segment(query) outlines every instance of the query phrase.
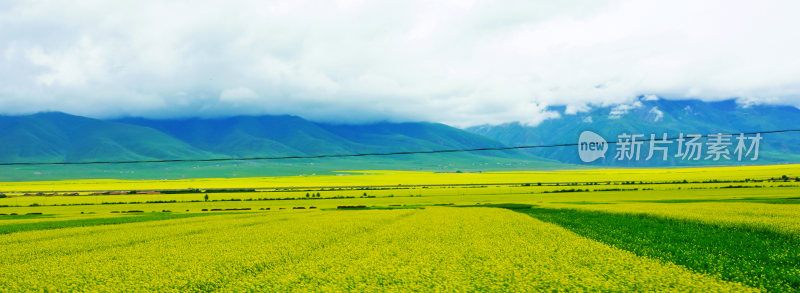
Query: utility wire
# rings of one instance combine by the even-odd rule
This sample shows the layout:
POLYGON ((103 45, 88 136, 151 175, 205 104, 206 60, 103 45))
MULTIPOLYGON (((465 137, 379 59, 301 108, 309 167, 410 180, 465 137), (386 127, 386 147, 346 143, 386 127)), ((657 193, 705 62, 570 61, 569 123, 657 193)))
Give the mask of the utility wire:
MULTIPOLYGON (((264 160, 306 159, 308 159, 378 156, 445 153, 488 151, 496 151, 526 149, 578 146, 580 143, 566 143, 564 144, 538 145, 530 145, 503 147, 495 147, 464 149, 453 149, 422 151, 414 151, 374 153, 336 154, 311 155, 303 156, 285 156, 263 157, 237 158, 186 159, 143 160, 117 161, 97 161, 75 162, 10 162, 0 163, 0 166, 20 166, 43 165, 81 165, 104 164, 130 164, 153 163, 197 162, 249 161, 264 160)), ((778 130, 754 132, 734 133, 721 134, 721 135, 729 136, 744 134, 745 135, 766 134, 796 132, 800 132, 800 129, 787 129, 785 130, 778 130)), ((665 139, 655 139, 655 141, 672 141, 680 139, 679 137, 672 137, 665 139)), ((699 138, 715 137, 720 135, 720 134, 709 134, 700 136, 699 138)), ((648 142, 653 139, 649 139, 637 140, 637 142, 648 142)), ((619 141, 609 141, 608 144, 615 144, 620 143, 619 141)), ((688 138, 695 138, 695 135, 688 138)))

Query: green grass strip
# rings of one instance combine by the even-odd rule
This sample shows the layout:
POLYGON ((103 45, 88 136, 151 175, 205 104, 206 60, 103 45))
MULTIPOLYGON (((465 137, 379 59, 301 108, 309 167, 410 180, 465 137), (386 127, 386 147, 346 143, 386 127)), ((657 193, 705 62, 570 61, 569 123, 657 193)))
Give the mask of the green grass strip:
POLYGON ((184 218, 213 215, 219 215, 219 213, 144 213, 142 214, 128 215, 104 218, 79 219, 55 221, 47 221, 28 223, 21 223, 0 225, 0 234, 6 234, 18 232, 64 228, 119 224, 163 220, 184 218))
POLYGON ((800 290, 800 240, 787 235, 744 227, 721 227, 688 220, 670 219, 638 214, 618 214, 594 211, 587 211, 568 209, 551 209, 534 207, 529 209, 513 209, 543 221, 557 224, 578 234, 642 256, 660 259, 684 266, 695 271, 710 274, 725 280, 738 282, 754 287, 776 292, 796 291, 800 290))
POLYGON ((772 198, 774 197, 746 197, 748 198, 730 199, 679 199, 657 200, 636 200, 626 201, 629 202, 654 203, 690 203, 713 202, 747 202, 754 203, 777 204, 800 204, 800 197, 772 198))

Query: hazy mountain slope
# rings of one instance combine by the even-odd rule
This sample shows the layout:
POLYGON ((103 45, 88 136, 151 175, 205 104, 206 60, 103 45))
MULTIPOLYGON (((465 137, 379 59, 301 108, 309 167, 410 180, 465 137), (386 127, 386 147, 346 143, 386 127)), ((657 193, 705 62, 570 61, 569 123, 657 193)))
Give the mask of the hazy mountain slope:
MULTIPOLYGON (((796 128, 800 125, 800 109, 787 106, 755 105, 747 106, 739 105, 733 100, 706 102, 695 100, 655 100, 643 98, 633 104, 596 108, 589 111, 572 114, 564 114, 563 108, 553 108, 563 114, 560 118, 547 120, 540 124, 532 127, 514 123, 493 126, 489 125, 472 127, 467 130, 496 140, 508 145, 526 145, 576 143, 581 132, 587 129, 600 134, 608 140, 616 140, 618 135, 624 133, 645 134, 648 138, 651 133, 658 136, 665 132, 672 136, 677 136, 681 133, 688 134, 698 134, 731 133, 774 130, 796 128)), ((800 157, 800 133, 764 135, 761 148, 762 157, 758 160, 763 163, 797 162, 800 157)), ((578 163, 577 149, 573 147, 534 150, 534 154, 564 162, 578 163)), ((671 159, 666 162, 655 161, 635 163, 631 162, 598 161, 597 164, 629 165, 664 165, 697 164, 697 162, 683 162, 679 160, 671 159)), ((613 148, 608 154, 613 155, 613 148)))
MULTIPOLYGON (((235 156, 293 155, 345 154, 371 152, 420 151, 461 148, 495 147, 503 145, 491 139, 442 124, 430 123, 390 123, 386 122, 360 125, 341 125, 311 122, 298 117, 282 115, 284 116, 240 116, 216 119, 200 119, 158 120, 135 118, 121 119, 115 121, 149 127, 162 131, 195 147, 212 152, 235 156)), ((516 156, 532 159, 529 155, 519 152, 494 152, 489 155, 516 156)), ((463 153, 463 156, 486 155, 482 154, 463 153)))
POLYGON ((376 150, 408 151, 421 150, 437 150, 451 148, 466 148, 495 147, 503 145, 498 142, 479 135, 474 134, 442 124, 430 123, 391 123, 384 122, 379 123, 360 125, 345 125, 317 124, 321 127, 343 138, 358 144, 372 146, 376 150))
MULTIPOLYGON (((339 125, 316 123, 292 116, 241 116, 217 119, 154 120, 134 118, 106 121, 58 113, 43 113, 27 116, 0 116, 0 137, 5 143, 0 146, 0 160, 7 162, 38 161, 138 160, 196 158, 247 157, 286 155, 346 154, 371 152, 420 151, 447 149, 495 147, 503 145, 488 138, 441 124, 429 123, 380 123, 361 125, 339 125)), ((508 151, 502 152, 456 153, 446 157, 464 158, 488 156, 537 160, 528 154, 508 151)))
POLYGON ((140 160, 174 158, 198 158, 212 156, 207 153, 151 128, 74 116, 61 113, 42 113, 28 116, 8 116, 0 117, 0 142, 0 161, 7 162, 52 161, 122 160, 140 160))
POLYGON ((162 131, 191 145, 212 152, 242 157, 255 156, 292 155, 330 153, 342 153, 355 146, 322 129, 313 123, 294 116, 238 116, 229 118, 211 119, 204 119, 156 120, 137 118, 122 119, 116 121, 120 122, 150 127, 162 131))
MULTIPOLYGON (((106 121, 58 113, 44 113, 24 116, 0 116, 0 162, 73 162, 103 160, 113 161, 136 160, 251 157, 285 155, 308 155, 406 151, 493 147, 503 145, 493 140, 442 124, 428 123, 379 123, 363 125, 336 125, 310 122, 294 116, 244 116, 216 119, 155 120, 135 118, 106 121)), ((517 170, 564 167, 561 163, 541 159, 520 151, 484 151, 472 153, 451 153, 306 160, 241 161, 200 163, 196 162, 176 163, 130 164, 0 166, 0 180, 53 180, 73 178, 123 178, 134 179, 295 175, 332 172, 336 170, 381 169, 455 171, 517 170)))

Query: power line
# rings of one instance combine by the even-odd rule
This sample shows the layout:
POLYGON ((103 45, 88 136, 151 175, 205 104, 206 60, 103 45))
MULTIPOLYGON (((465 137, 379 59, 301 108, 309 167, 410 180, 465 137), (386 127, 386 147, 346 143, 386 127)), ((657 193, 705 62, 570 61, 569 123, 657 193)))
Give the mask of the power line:
MULTIPOLYGON (((375 153, 335 154, 331 154, 300 156, 285 156, 263 157, 237 158, 188 159, 141 160, 119 161, 97 161, 75 162, 12 162, 0 163, 0 166, 19 166, 42 165, 81 165, 104 164, 131 164, 154 163, 198 162, 248 161, 268 160, 305 159, 336 158, 374 156, 387 156, 400 155, 423 154, 446 153, 488 151, 496 151, 543 148, 578 146, 578 143, 566 143, 564 144, 538 145, 529 145, 505 147, 495 147, 464 149, 455 149, 420 151, 414 151, 375 153)), ((778 130, 754 132, 732 133, 720 134, 723 135, 738 135, 742 134, 746 135, 800 132, 800 129, 787 129, 785 130, 778 130)), ((672 137, 665 139, 654 139, 658 141, 672 141, 680 139, 679 137, 672 137)), ((710 134, 706 135, 700 135, 700 138, 705 138, 721 135, 719 134, 710 134)), ((640 142, 650 142, 652 139, 637 140, 640 142)), ((609 141, 608 144, 614 144, 619 143, 619 141, 609 141)))

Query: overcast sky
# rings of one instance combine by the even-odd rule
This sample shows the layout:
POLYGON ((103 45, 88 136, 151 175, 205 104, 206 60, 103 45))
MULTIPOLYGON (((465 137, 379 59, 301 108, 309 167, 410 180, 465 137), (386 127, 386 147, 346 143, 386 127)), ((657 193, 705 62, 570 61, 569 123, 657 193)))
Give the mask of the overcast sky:
POLYGON ((570 111, 585 110, 589 106, 632 102, 638 95, 652 94, 674 98, 697 98, 707 100, 738 98, 745 102, 800 105, 800 1, 596 1, 427 1, 195 1, 77 1, 5 1, 0 2, 0 113, 11 115, 53 110, 101 118, 128 116, 162 117, 221 116, 240 114, 291 114, 314 120, 351 123, 381 120, 398 121, 434 121, 460 126, 517 121, 532 125, 555 115, 544 110, 549 105, 567 105, 570 111))

